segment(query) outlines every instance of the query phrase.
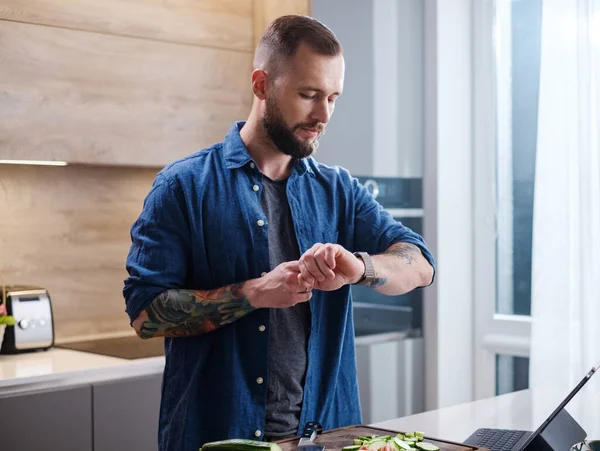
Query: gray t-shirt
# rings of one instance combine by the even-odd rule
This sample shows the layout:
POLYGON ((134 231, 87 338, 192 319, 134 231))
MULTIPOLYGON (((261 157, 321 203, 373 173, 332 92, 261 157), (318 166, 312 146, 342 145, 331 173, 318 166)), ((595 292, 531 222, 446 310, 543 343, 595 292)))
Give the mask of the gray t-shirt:
MULTIPOLYGON (((300 303, 292 308, 270 308, 269 354, 268 359, 269 363, 265 435, 278 436, 293 434, 297 432, 303 397, 303 391, 307 362, 307 349, 310 321, 309 303, 300 303)), ((281 263, 299 259, 300 255, 286 192, 287 180, 273 181, 263 175, 263 192, 261 198, 261 208, 267 217, 270 265, 272 270, 281 263)))

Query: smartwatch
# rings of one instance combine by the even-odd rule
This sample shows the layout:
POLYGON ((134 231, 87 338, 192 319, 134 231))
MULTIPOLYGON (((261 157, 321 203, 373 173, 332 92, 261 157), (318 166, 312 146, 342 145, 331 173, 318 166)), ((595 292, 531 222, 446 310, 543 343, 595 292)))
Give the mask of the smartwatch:
POLYGON ((368 283, 372 282, 375 278, 375 273, 373 265, 372 260, 369 254, 365 252, 355 252, 353 255, 359 259, 362 260, 365 266, 365 270, 360 280, 354 284, 360 284, 366 281, 368 283))

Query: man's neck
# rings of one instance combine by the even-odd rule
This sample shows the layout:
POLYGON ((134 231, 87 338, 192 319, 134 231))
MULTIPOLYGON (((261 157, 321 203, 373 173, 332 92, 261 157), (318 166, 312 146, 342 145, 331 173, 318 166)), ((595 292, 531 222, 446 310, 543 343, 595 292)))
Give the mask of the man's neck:
POLYGON ((285 154, 278 150, 266 133, 263 126, 251 116, 240 131, 240 136, 250 155, 257 165, 259 169, 264 175, 273 180, 280 180, 288 178, 292 168, 293 160, 291 156, 285 154))

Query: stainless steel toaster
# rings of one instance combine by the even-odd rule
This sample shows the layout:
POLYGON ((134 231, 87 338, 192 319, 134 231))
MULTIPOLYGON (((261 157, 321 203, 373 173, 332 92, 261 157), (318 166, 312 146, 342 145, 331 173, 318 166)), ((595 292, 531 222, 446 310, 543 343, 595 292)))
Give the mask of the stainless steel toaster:
POLYGON ((42 288, 30 286, 6 286, 0 288, 3 302, 6 304, 7 312, 15 318, 16 325, 6 327, 3 343, 0 353, 5 354, 10 354, 50 348, 54 343, 54 328, 51 301, 48 291, 42 288))

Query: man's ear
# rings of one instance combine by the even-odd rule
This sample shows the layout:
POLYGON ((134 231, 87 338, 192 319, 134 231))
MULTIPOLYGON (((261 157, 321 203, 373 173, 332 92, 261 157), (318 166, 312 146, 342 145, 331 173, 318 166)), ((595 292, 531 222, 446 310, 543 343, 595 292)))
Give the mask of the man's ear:
POLYGON ((261 100, 264 100, 266 97, 266 86, 268 78, 267 72, 261 69, 257 69, 253 71, 251 79, 252 85, 252 90, 255 96, 261 100))

